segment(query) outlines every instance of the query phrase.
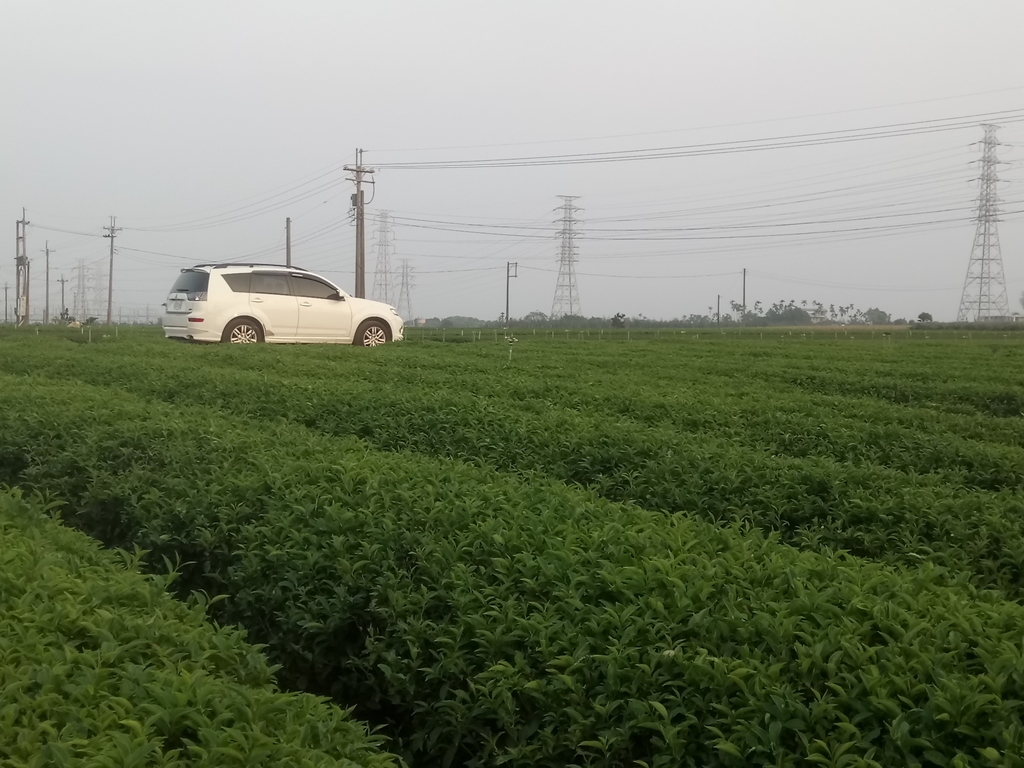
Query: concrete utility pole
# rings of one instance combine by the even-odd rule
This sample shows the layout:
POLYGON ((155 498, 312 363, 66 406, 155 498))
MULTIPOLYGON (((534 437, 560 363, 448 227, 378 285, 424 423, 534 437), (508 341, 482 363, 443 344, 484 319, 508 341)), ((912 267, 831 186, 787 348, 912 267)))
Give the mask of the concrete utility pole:
POLYGON ((110 216, 111 222, 109 226, 104 228, 108 232, 103 236, 110 239, 110 251, 108 277, 108 284, 107 307, 106 326, 112 325, 112 297, 113 275, 114 244, 116 233, 122 229, 115 227, 116 220, 116 216, 110 216))
POLYGON ((8 321, 8 294, 9 286, 6 282, 4 285, 5 302, 4 300, 5 312, 5 316, 4 323, 6 324, 8 321))
POLYGON ((291 220, 289 216, 286 220, 286 266, 290 267, 292 266, 291 253, 291 220))
POLYGON ((746 268, 743 268, 742 293, 742 308, 741 325, 745 325, 745 317, 747 309, 746 304, 746 275, 747 271, 746 268))
POLYGON ((720 303, 721 297, 719 293, 717 296, 716 320, 716 327, 720 325, 720 303))
POLYGON ((49 288, 50 282, 50 274, 49 259, 50 253, 55 251, 50 249, 48 245, 48 241, 46 241, 45 252, 46 256, 45 275, 45 299, 43 321, 44 325, 48 325, 50 321, 50 292, 49 288))
POLYGON ((510 323, 510 317, 509 313, 510 309, 510 278, 517 278, 518 262, 507 262, 506 267, 506 296, 505 319, 505 328, 509 327, 510 323))
POLYGON ((68 281, 62 274, 60 279, 57 281, 61 283, 61 317, 62 319, 66 318, 67 314, 67 309, 65 301, 65 285, 68 281))
POLYGON ((16 244, 16 261, 15 324, 19 326, 28 324, 30 307, 30 264, 27 257, 26 242, 26 228, 29 223, 26 219, 24 207, 22 218, 16 222, 17 229, 16 244))
POLYGON ((365 175, 374 173, 374 169, 364 166, 362 162, 363 150, 356 148, 356 166, 345 165, 344 169, 354 175, 349 179, 356 183, 356 192, 352 197, 352 206, 355 210, 356 227, 355 282, 354 295, 358 298, 365 298, 365 235, 364 212, 365 204, 362 186, 365 175))

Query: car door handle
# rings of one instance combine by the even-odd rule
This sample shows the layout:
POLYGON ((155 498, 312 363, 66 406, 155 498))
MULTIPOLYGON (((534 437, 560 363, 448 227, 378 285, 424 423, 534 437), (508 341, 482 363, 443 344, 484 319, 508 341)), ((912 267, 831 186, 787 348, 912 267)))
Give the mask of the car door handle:
POLYGON ((257 297, 251 297, 251 302, 256 303, 262 303, 263 301, 261 298, 257 297))
POLYGON ((312 306, 311 302, 300 302, 300 306, 306 307, 310 307, 312 306))

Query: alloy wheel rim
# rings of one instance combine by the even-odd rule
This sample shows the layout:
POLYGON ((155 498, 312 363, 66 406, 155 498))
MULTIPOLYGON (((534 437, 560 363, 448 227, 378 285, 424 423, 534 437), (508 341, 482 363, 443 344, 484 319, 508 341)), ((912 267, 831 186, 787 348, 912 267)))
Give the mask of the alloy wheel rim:
POLYGON ((374 326, 365 330, 363 341, 364 346, 377 346, 386 343, 386 336, 384 330, 378 326, 374 326))
POLYGON ((247 325, 240 325, 232 330, 230 338, 231 343, 257 343, 258 337, 255 328, 247 325))

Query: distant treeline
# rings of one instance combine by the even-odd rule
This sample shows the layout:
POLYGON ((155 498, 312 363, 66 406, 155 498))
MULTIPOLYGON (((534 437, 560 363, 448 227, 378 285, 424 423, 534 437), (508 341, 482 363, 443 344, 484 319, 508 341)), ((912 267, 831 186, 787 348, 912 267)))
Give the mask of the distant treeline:
MULTIPOLYGON (((692 314, 670 319, 652 319, 644 316, 628 317, 622 312, 609 317, 587 317, 570 315, 553 318, 538 310, 521 317, 512 317, 510 325, 514 327, 570 329, 579 328, 631 327, 640 328, 676 328, 804 326, 819 324, 878 325, 906 325, 910 323, 931 321, 931 314, 923 313, 913 320, 902 318, 892 319, 890 314, 878 308, 858 309, 853 305, 826 305, 817 301, 780 300, 768 306, 758 301, 746 308, 736 302, 730 302, 729 311, 718 314, 712 306, 705 314, 692 314)), ((505 324, 503 316, 494 321, 465 316, 451 316, 442 318, 428 318, 422 327, 435 328, 502 328, 505 324)))

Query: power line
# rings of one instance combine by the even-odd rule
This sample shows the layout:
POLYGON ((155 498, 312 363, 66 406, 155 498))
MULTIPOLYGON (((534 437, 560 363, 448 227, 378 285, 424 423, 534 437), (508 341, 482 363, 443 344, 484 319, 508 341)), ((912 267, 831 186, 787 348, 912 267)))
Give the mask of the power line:
POLYGON ((599 152, 460 160, 447 160, 380 163, 378 168, 397 170, 517 167, 530 167, 680 158, 827 145, 859 141, 919 135, 956 130, 975 126, 979 120, 1000 119, 1003 123, 1024 121, 1024 110, 1015 109, 993 112, 857 128, 719 142, 599 152))
POLYGON ((78 235, 84 237, 104 237, 103 233, 88 232, 84 232, 37 224, 32 224, 33 228, 40 229, 53 232, 57 232, 78 235))
MULTIPOLYGON (((833 227, 804 232, 758 232, 751 234, 700 234, 707 233, 797 227, 819 227, 833 224, 883 220, 914 215, 932 215, 960 210, 967 211, 967 207, 924 210, 910 213, 787 222, 775 222, 756 224, 727 224, 707 226, 643 228, 608 228, 588 230, 585 238, 596 241, 677 241, 770 238, 869 231, 883 231, 971 220, 970 217, 961 216, 865 227, 837 228, 833 227), (689 235, 682 235, 677 233, 693 233, 689 235)), ((417 223, 414 219, 395 216, 405 226, 430 230, 507 237, 510 232, 490 232, 478 229, 463 229, 464 224, 460 222, 417 223)), ((538 229, 530 233, 521 226, 515 234, 517 238, 532 238, 551 239, 553 235, 538 229)), ((1022 209, 1006 212, 1012 215, 1024 213, 1022 209)))
POLYGON ((438 151, 510 147, 562 143, 570 143, 650 136, 748 126, 846 114, 922 104, 1023 90, 1024 86, 1014 87, 903 102, 874 106, 807 114, 740 122, 623 134, 504 143, 433 147, 373 149, 378 153, 438 151))
MULTIPOLYGON (((825 161, 802 166, 787 166, 787 171, 838 163, 855 162, 852 168, 807 175, 779 182, 775 181, 762 184, 751 184, 747 170, 732 179, 742 181, 743 187, 739 192, 731 190, 725 195, 709 197, 704 188, 701 195, 667 200, 659 200, 653 203, 618 204, 613 206, 591 206, 591 209, 616 208, 642 208, 666 203, 731 199, 737 196, 745 197, 762 191, 776 193, 816 186, 823 180, 860 178, 891 170, 901 171, 907 167, 914 167, 942 160, 947 160, 949 155, 965 154, 966 150, 961 144, 937 150, 907 155, 884 161, 865 163, 862 158, 825 161)), ((595 194, 597 198, 632 196, 638 193, 620 193, 595 194)), ((727 177, 718 176, 714 183, 730 181, 727 177)), ((645 187, 643 193, 653 191, 645 187)), ((677 189, 676 184, 670 189, 677 189)))
POLYGON ((128 230, 143 232, 177 232, 203 230, 247 221, 272 212, 279 211, 288 206, 344 184, 346 180, 344 178, 334 180, 294 196, 266 204, 252 210, 242 210, 215 216, 206 217, 190 222, 148 227, 127 227, 128 230))
POLYGON ((866 291, 903 292, 946 292, 959 290, 960 285, 936 286, 891 286, 867 285, 810 280, 802 277, 797 277, 767 273, 758 271, 748 270, 750 274, 764 279, 810 286, 866 291))
MULTIPOLYGON (((695 279, 739 275, 740 271, 699 274, 674 275, 660 274, 651 275, 629 274, 616 274, 575 272, 575 276, 623 279, 653 279, 657 280, 668 279, 695 279)), ((520 265, 521 269, 540 272, 553 273, 562 271, 546 268, 520 265)))

